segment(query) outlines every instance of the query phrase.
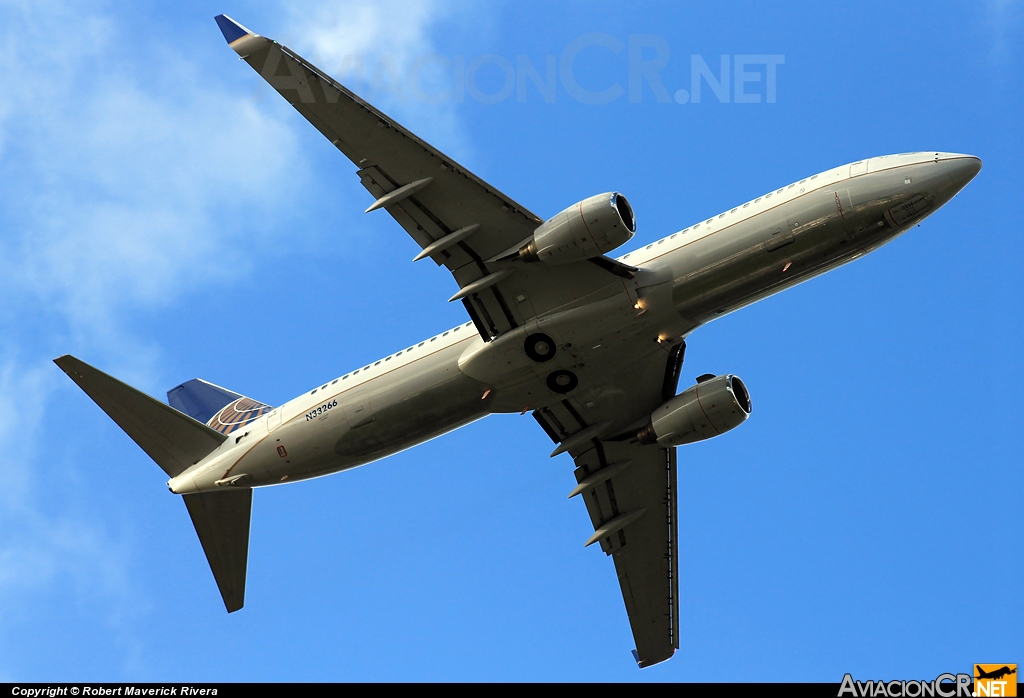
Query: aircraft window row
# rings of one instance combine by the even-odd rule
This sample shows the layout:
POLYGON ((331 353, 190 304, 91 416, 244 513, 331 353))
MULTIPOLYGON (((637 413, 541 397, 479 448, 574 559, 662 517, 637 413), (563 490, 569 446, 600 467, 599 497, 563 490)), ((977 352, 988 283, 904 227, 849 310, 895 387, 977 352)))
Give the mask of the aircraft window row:
POLYGON ((764 198, 770 198, 772 195, 772 193, 767 193, 764 198))
MULTIPOLYGON (((334 385, 340 380, 346 380, 350 375, 353 376, 357 374, 362 370, 368 370, 372 366, 368 366, 355 370, 350 374, 346 374, 339 379, 336 379, 329 384, 325 384, 319 388, 312 390, 310 394, 313 395, 319 390, 325 390, 330 385, 334 385)), ((386 362, 403 354, 412 351, 413 347, 410 347, 380 361, 375 362, 373 366, 381 365, 382 361, 386 362)), ((436 336, 419 344, 415 348, 423 347, 428 342, 436 341, 436 336)), ((465 327, 471 326, 471 322, 455 328, 451 332, 456 332, 465 327)), ((441 336, 447 336, 449 332, 444 332, 441 336)))
POLYGON ((781 189, 776 192, 777 194, 781 194, 784 190, 785 189, 781 189))
POLYGON ((730 213, 736 213, 736 212, 738 209, 738 207, 731 210, 730 213))
POLYGON ((810 178, 812 180, 816 179, 817 175, 815 175, 810 178))
POLYGON ((802 185, 803 184, 808 180, 805 179, 803 180, 802 180, 798 183, 802 185))
POLYGON ((761 197, 755 199, 754 203, 757 203, 761 201, 761 197))
POLYGON ((723 213, 718 216, 719 219, 723 218, 726 215, 723 213))
POLYGON ((750 204, 749 202, 743 205, 742 208, 747 208, 750 204))

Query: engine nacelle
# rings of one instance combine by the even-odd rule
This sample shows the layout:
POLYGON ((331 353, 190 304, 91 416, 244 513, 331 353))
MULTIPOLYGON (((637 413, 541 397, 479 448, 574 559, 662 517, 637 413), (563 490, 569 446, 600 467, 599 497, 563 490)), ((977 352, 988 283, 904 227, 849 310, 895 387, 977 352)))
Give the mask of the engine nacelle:
POLYGON ((535 231, 532 240, 519 250, 520 258, 527 262, 542 262, 554 265, 584 260, 602 255, 618 247, 632 238, 636 230, 634 214, 626 198, 619 193, 606 193, 593 196, 571 206, 539 226, 535 231))
POLYGON ((748 391, 740 379, 735 375, 725 374, 701 382, 671 399, 652 413, 649 423, 636 434, 642 444, 658 444, 664 447, 696 442, 717 436, 736 427, 750 416, 751 404, 748 391))

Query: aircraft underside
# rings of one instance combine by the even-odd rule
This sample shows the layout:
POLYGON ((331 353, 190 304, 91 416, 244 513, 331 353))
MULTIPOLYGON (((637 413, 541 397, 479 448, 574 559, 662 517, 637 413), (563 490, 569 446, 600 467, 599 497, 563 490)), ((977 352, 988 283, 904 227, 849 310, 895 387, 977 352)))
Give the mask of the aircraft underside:
POLYGON ((466 308, 468 322, 331 380, 276 408, 196 378, 168 391, 168 406, 67 355, 55 361, 166 472, 170 491, 183 496, 229 613, 243 607, 253 488, 317 477, 375 461, 496 412, 530 413, 555 444, 550 455, 570 454, 578 486, 566 495, 582 498, 595 531, 583 544, 597 544, 613 560, 636 645, 634 656, 641 668, 668 659, 679 645, 676 447, 717 436, 742 424, 751 415, 751 398, 743 382, 733 374, 705 375, 678 390, 687 339, 701 325, 857 258, 904 233, 947 202, 979 172, 980 160, 968 155, 933 152, 871 158, 807 177, 615 259, 606 255, 634 237, 635 213, 622 193, 596 194, 544 221, 385 116, 293 52, 222 15, 215 18, 230 46, 348 159, 373 200, 366 212, 386 210, 420 247, 414 261, 429 259, 450 271, 459 289, 449 300, 466 308))

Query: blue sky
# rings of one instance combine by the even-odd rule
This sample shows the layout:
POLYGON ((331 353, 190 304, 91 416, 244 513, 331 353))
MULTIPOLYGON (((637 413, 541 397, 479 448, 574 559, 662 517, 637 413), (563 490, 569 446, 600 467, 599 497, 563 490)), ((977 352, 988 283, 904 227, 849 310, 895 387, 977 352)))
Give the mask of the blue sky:
POLYGON ((1021 148, 1023 8, 1021 2, 861 2, 842 8, 812 3, 468 3, 93 3, 0 1, 0 372, 0 681, 691 680, 839 681, 846 671, 860 678, 929 678, 979 662, 1024 662, 1022 578, 1020 367, 1022 333, 1021 148), (165 490, 163 473, 50 362, 69 352, 155 395, 198 376, 272 404, 465 320, 450 275, 428 263, 410 264, 417 247, 387 215, 362 215, 370 200, 347 161, 229 50, 212 20, 220 11, 291 46, 543 218, 597 191, 622 190, 637 211, 639 246, 805 176, 867 156, 930 149, 976 154, 986 163, 977 180, 921 226, 870 256, 700 329, 689 341, 683 381, 706 372, 737 372, 751 389, 755 412, 742 429, 679 450, 681 647, 671 662, 640 672, 631 661, 632 638, 610 560, 582 545, 591 529, 581 501, 564 499, 573 482, 570 458, 547 459, 551 444, 529 416, 495 416, 366 468, 255 493, 246 608, 227 616, 183 505, 165 490), (781 56, 771 104, 763 64, 745 90, 761 102, 719 99, 704 82, 701 102, 676 103, 676 91, 690 88, 694 55, 719 75, 722 56, 781 56), (530 81, 504 99, 505 67, 544 70, 579 45, 571 77, 590 93, 619 85, 624 94, 603 104, 587 103, 560 78, 548 100, 530 81), (630 96, 630 42, 645 61, 664 57, 663 94, 646 82, 630 96), (468 89, 456 89, 475 61, 468 89))

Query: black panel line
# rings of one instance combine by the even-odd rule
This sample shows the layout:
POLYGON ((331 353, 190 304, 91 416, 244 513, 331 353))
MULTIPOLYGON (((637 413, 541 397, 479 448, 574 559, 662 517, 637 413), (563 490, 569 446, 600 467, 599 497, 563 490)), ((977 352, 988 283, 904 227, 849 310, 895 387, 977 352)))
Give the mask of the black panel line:
POLYGON ((667 360, 662 389, 662 400, 668 400, 675 396, 677 390, 685 353, 686 343, 682 341, 671 349, 667 360))
POLYGON ((539 408, 543 415, 552 422, 558 433, 562 435, 557 441, 559 442, 567 436, 568 436, 568 432, 554 413, 548 408, 539 408))
POLYGON ((587 422, 584 420, 578 412, 566 398, 561 401, 562 405, 577 422, 582 429, 588 426, 587 422))
POLYGON ((557 434, 548 423, 545 418, 541 415, 539 410, 534 410, 532 414, 535 419, 552 441, 557 444, 560 440, 557 434))
POLYGON ((612 510, 612 518, 618 517, 619 512, 611 479, 605 480, 607 492, 612 510))
POLYGON ((630 271, 630 267, 614 260, 601 256, 589 258, 588 261, 605 270, 619 277, 630 279, 634 279, 634 273, 630 271))
POLYGON ((462 302, 473 323, 481 337, 486 342, 491 341, 491 338, 473 306, 468 298, 463 298, 462 302))
POLYGON ((510 326, 510 329, 514 329, 519 326, 510 310, 510 309, 502 295, 494 285, 491 289, 498 303, 510 326))
POLYGON ((675 522, 674 518, 675 500, 675 494, 673 484, 673 461, 675 454, 674 446, 665 450, 666 458, 666 474, 667 478, 666 489, 667 493, 666 497, 668 536, 667 552, 669 591, 668 597, 669 611, 669 639, 671 647, 678 647, 678 629, 676 623, 677 613, 675 593, 676 582, 675 578, 676 570, 675 549, 676 543, 674 535, 675 522))
POLYGON ((489 329, 491 338, 484 341, 489 341, 499 334, 492 317, 484 302, 483 303, 478 294, 474 293, 469 296, 473 299, 474 307, 477 307, 482 315, 482 318, 485 324, 489 329))

